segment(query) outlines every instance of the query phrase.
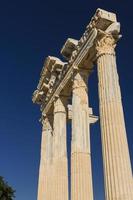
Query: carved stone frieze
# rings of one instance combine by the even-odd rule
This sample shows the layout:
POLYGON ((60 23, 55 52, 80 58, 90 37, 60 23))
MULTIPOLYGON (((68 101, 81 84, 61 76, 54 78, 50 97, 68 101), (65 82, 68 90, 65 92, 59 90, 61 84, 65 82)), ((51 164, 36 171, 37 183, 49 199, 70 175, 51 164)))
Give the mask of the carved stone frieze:
POLYGON ((63 47, 61 50, 61 53, 66 60, 69 60, 74 50, 75 50, 78 43, 78 40, 72 39, 73 38, 68 38, 63 47))
POLYGON ((33 95, 32 99, 33 103, 41 104, 44 96, 44 92, 43 91, 35 90, 33 94, 33 95))
POLYGON ((116 41, 117 41, 120 29, 120 26, 116 18, 116 14, 108 12, 101 9, 97 9, 97 10, 86 29, 81 38, 77 40, 69 38, 66 42, 61 51, 61 53, 66 59, 69 63, 64 63, 59 59, 55 57, 50 56, 49 55, 45 61, 44 66, 41 73, 41 77, 39 83, 37 87, 37 92, 34 93, 33 98, 33 102, 41 104, 41 110, 43 113, 47 113, 51 107, 56 96, 61 94, 62 90, 69 85, 69 82, 72 81, 75 69, 87 68, 89 74, 93 67, 92 64, 99 54, 105 52, 112 53, 114 49, 116 41), (42 91, 44 92, 42 95, 42 91))

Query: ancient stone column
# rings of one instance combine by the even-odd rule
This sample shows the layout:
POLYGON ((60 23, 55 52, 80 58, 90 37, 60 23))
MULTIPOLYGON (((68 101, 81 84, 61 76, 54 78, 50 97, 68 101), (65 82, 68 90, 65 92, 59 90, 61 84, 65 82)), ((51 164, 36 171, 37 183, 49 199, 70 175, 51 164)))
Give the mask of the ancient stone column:
POLYGON ((116 62, 115 52, 114 50, 116 42, 112 35, 106 34, 98 41, 96 49, 97 49, 97 54, 98 58, 97 61, 99 85, 100 114, 102 142, 103 158, 104 170, 105 186, 106 200, 133 200, 133 193, 132 174, 128 146, 124 118, 121 97, 119 82, 117 71, 116 62))
POLYGON ((52 120, 51 116, 49 116, 42 119, 43 128, 42 126, 42 133, 41 148, 41 152, 40 167, 39 172, 38 189, 38 200, 41 200, 50 199, 50 195, 51 183, 52 182, 51 178, 52 178, 50 173, 51 169, 52 155, 52 120))
POLYGON ((54 199, 52 200, 68 200, 68 170, 67 157, 66 138, 66 97, 59 97, 55 100, 54 105, 54 126, 53 145, 53 164, 52 162, 53 168, 53 174, 54 178, 53 182, 54 186, 54 199))
POLYGON ((88 77, 88 71, 82 70, 81 70, 75 74, 73 78, 72 100, 72 132, 71 153, 71 200, 93 200, 92 176, 91 163, 90 141, 89 117, 88 110, 89 105, 88 104, 88 91, 87 87, 88 77))

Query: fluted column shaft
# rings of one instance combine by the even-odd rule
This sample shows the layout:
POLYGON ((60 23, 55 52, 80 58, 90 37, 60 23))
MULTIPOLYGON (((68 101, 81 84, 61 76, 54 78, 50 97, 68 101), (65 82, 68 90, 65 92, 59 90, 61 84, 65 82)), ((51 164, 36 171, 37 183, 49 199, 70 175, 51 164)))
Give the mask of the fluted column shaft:
POLYGON ((88 101, 88 91, 87 87, 88 79, 88 72, 84 70, 81 70, 75 74, 73 80, 72 101, 72 111, 73 109, 72 116, 72 141, 71 146, 72 144, 71 153, 71 200, 93 200, 92 178, 91 162, 90 143, 90 134, 89 123, 88 106, 89 108, 88 101))
POLYGON ((115 45, 115 41, 113 37, 109 35, 105 35, 99 42, 97 46, 97 53, 98 58, 97 61, 99 85, 100 114, 101 128, 102 141, 103 157, 104 171, 106 200, 133 200, 133 192, 132 175, 131 166, 128 148, 124 118, 122 105, 120 88, 119 83, 117 71, 115 54, 114 49, 115 45))
POLYGON ((54 178, 53 182, 54 186, 54 199, 52 200, 68 200, 68 170, 67 157, 66 138, 66 98, 64 97, 60 97, 56 99, 54 103, 54 123, 53 148, 53 168, 54 178))
POLYGON ((42 121, 43 126, 42 128, 42 132, 41 149, 40 167, 39 172, 38 189, 38 200, 45 200, 49 199, 50 188, 52 180, 51 179, 49 175, 50 175, 50 171, 52 159, 52 130, 51 117, 45 117, 42 121))

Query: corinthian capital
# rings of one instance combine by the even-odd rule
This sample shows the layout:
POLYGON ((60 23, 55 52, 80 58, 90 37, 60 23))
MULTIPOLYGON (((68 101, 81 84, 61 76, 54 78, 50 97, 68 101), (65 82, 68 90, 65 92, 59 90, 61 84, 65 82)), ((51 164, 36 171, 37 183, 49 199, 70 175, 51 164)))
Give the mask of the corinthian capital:
POLYGON ((96 44, 96 48, 97 54, 96 53, 97 57, 98 57, 104 54, 110 54, 115 55, 116 40, 114 38, 111 34, 105 34, 101 39, 97 40, 96 44))
POLYGON ((88 70, 80 69, 82 70, 78 70, 73 76, 73 89, 76 89, 84 87, 87 88, 88 79, 89 73, 89 71, 88 70))
POLYGON ((53 116, 51 113, 50 115, 44 116, 43 114, 40 120, 41 121, 43 126, 43 130, 52 130, 53 116))

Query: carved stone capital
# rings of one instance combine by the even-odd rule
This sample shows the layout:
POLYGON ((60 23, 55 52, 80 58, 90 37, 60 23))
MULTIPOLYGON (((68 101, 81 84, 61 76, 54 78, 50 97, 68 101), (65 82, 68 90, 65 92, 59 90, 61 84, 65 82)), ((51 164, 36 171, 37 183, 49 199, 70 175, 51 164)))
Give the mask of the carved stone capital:
POLYGON ((67 105, 66 107, 67 103, 67 97, 65 96, 59 96, 55 98, 54 105, 54 113, 60 113, 58 112, 66 113, 66 111, 67 105))
POLYGON ((97 50, 96 56, 97 58, 102 55, 104 54, 108 54, 115 55, 116 40, 115 40, 113 36, 109 34, 105 34, 101 39, 96 42, 96 52, 97 50))
POLYGON ((53 115, 52 114, 50 115, 44 115, 46 116, 42 115, 41 120, 43 126, 43 130, 51 130, 52 132, 53 122, 53 115))
POLYGON ((76 89, 83 87, 87 88, 88 78, 88 74, 89 76, 88 71, 89 70, 87 70, 81 69, 83 70, 78 70, 77 72, 73 74, 73 87, 72 85, 73 90, 76 89))

